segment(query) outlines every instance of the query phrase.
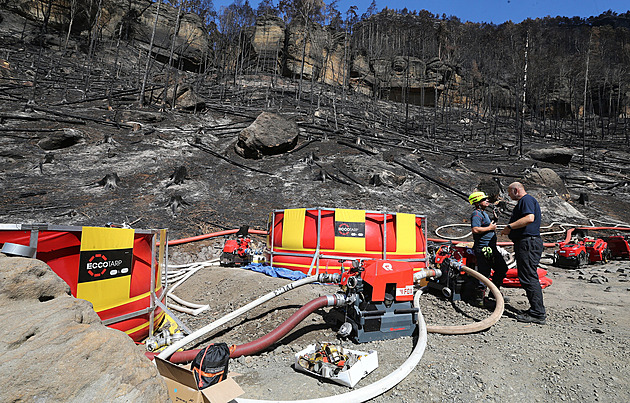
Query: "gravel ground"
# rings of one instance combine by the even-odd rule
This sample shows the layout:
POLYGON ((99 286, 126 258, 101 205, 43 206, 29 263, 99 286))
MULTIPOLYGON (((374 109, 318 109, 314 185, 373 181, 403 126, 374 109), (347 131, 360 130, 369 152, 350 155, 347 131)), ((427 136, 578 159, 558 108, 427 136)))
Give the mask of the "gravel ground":
MULTIPOLYGON (((517 288, 503 289, 510 300, 501 319, 489 329, 475 334, 453 335, 429 334, 426 350, 419 364, 403 381, 371 401, 378 402, 415 402, 419 400, 441 402, 498 401, 546 402, 551 401, 614 402, 630 401, 630 354, 626 343, 630 334, 630 318, 626 308, 630 300, 630 262, 614 261, 607 264, 593 264, 578 271, 549 267, 549 276, 554 283, 543 291, 549 317, 546 325, 522 324, 515 321, 515 314, 528 306, 523 290, 517 288)), ((240 374, 236 379, 245 392, 242 397, 267 400, 288 400, 311 399, 347 393, 350 389, 293 370, 294 354, 312 343, 330 341, 359 351, 378 351, 379 367, 358 383, 355 389, 368 385, 388 375, 404 362, 415 345, 416 337, 358 344, 338 339, 329 322, 329 308, 314 312, 269 350, 257 355, 230 360, 230 370, 240 374)), ((189 301, 209 304, 211 308, 197 317, 179 314, 186 324, 196 329, 289 282, 239 268, 212 267, 201 270, 179 287, 175 294, 189 301)), ((211 342, 224 341, 230 345, 246 343, 268 333, 304 304, 318 296, 334 293, 338 287, 314 284, 285 293, 210 333, 205 340, 199 340, 196 348, 211 342)), ((452 303, 428 292, 421 297, 421 308, 427 324, 464 324, 482 320, 490 312, 459 301, 452 303)), ((171 249, 172 263, 210 256, 220 247, 217 241, 171 249)))

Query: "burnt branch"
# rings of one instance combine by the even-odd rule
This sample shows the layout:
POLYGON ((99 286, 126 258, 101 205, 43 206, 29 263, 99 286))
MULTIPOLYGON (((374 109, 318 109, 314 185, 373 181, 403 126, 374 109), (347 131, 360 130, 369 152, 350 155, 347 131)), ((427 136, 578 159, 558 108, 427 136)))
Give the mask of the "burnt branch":
POLYGON ((232 160, 212 150, 208 147, 200 143, 195 143, 189 142, 189 146, 190 145, 225 161, 231 164, 239 167, 244 169, 260 173, 272 176, 276 176, 274 174, 254 168, 245 165, 232 160))

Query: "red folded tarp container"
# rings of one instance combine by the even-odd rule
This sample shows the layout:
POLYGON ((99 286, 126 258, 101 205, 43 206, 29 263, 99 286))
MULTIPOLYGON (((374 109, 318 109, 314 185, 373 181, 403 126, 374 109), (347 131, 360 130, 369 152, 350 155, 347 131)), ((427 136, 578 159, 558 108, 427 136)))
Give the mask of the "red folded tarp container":
POLYGON ((162 249, 154 256, 157 235, 166 236, 166 230, 138 230, 119 228, 81 227, 68 226, 0 224, 0 244, 8 243, 36 247, 36 258, 48 264, 54 272, 69 285, 73 296, 90 301, 101 320, 110 327, 123 331, 136 341, 141 341, 149 335, 149 322, 152 315, 155 327, 163 320, 165 314, 160 308, 156 308, 151 316, 151 284, 157 297, 162 293, 160 260, 157 255, 163 255, 162 249), (155 271, 153 281, 151 277, 152 265, 155 271))
POLYGON ((617 235, 613 236, 610 236, 606 239, 608 244, 608 248, 610 249, 612 257, 616 258, 629 259, 630 257, 630 245, 628 241, 629 237, 626 235, 617 235))
MULTIPOLYGON (((517 268, 512 268, 507 270, 506 276, 502 284, 504 287, 517 288, 521 287, 520 280, 519 282, 517 268)), ((539 278, 540 283, 542 288, 545 288, 553 283, 551 279, 547 277, 548 271, 538 267, 537 271, 539 278)))
MULTIPOLYGON (((340 260, 375 259, 402 260, 411 262, 415 271, 427 267, 426 253, 427 247, 425 216, 405 213, 391 213, 374 211, 328 208, 299 208, 273 211, 270 215, 268 226, 267 249, 267 260, 275 267, 280 267, 312 274, 319 273, 338 273, 341 268, 340 260)), ((343 267, 351 267, 348 261, 343 267)))
MULTIPOLYGON (((503 286, 506 287, 511 287, 516 288, 521 287, 521 284, 518 278, 514 278, 506 277, 503 282, 503 286)), ((551 279, 545 276, 546 277, 539 277, 539 280, 542 288, 547 288, 545 287, 550 286, 553 282, 551 279)))

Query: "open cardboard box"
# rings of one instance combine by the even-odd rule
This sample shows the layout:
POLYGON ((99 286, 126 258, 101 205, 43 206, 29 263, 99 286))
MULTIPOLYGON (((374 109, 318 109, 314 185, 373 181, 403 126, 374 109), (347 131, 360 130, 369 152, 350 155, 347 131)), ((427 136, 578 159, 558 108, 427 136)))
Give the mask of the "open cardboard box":
POLYGON ((164 378, 167 385, 170 399, 174 402, 199 403, 227 403, 245 392, 240 387, 229 373, 225 380, 202 390, 199 390, 193 374, 190 369, 177 365, 165 360, 155 357, 155 363, 160 374, 164 378))
POLYGON ((295 359, 294 368, 299 371, 304 372, 322 378, 328 379, 336 383, 353 388, 359 381, 373 371, 378 367, 378 358, 377 351, 372 351, 366 352, 342 348, 342 354, 351 353, 358 356, 358 360, 353 366, 346 370, 341 371, 335 375, 325 376, 302 367, 298 362, 300 357, 306 354, 314 354, 316 350, 316 345, 312 344, 295 354, 295 359))

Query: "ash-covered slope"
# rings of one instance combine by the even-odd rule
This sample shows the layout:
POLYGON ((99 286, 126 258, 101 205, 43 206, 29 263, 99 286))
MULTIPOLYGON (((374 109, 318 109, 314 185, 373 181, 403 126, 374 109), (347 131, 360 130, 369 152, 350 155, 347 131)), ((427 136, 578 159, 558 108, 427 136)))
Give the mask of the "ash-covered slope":
MULTIPOLYGON (((1 165, 0 223, 41 222, 68 225, 104 225, 109 222, 130 224, 137 228, 170 228, 172 238, 245 224, 264 229, 269 211, 276 208, 307 207, 338 207, 420 213, 428 215, 430 229, 448 223, 465 223, 470 213, 465 196, 479 186, 498 196, 512 180, 523 180, 542 203, 545 224, 556 221, 589 224, 588 219, 629 222, 628 150, 587 148, 585 164, 581 164, 581 149, 574 149, 571 162, 563 165, 529 159, 528 152, 567 144, 526 134, 523 143, 524 157, 517 157, 515 124, 511 119, 489 122, 467 110, 422 108, 380 101, 354 94, 343 94, 334 88, 309 85, 298 91, 298 82, 276 77, 271 86, 268 76, 245 77, 234 83, 180 72, 179 78, 195 100, 192 110, 166 108, 162 103, 139 106, 137 86, 142 76, 137 50, 129 43, 115 50, 99 47, 88 72, 84 52, 47 44, 44 48, 22 41, 11 16, 0 25, 0 43, 7 58, 2 65, 0 156, 1 165), (244 159, 233 151, 239 133, 266 109, 298 124, 298 144, 290 151, 257 159, 244 159), (537 168, 552 168, 560 177, 537 174, 537 168), (586 205, 575 202, 582 193, 590 200, 586 205)), ((151 79, 156 85, 165 72, 162 65, 151 79)), ((26 23, 25 30, 38 28, 26 23)))

